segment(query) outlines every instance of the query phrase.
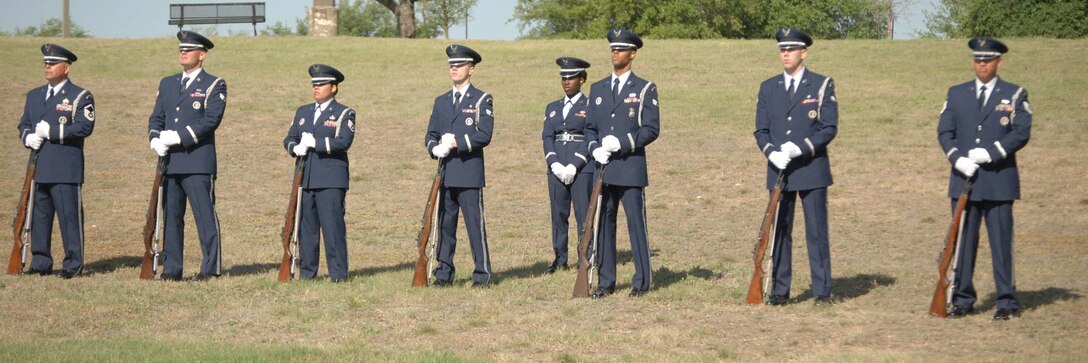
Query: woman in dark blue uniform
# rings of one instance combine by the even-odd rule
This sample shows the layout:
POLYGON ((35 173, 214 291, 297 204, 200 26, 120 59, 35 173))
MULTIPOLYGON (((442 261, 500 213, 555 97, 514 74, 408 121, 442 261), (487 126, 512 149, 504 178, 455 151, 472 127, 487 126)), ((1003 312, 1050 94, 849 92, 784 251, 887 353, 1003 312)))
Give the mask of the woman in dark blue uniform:
POLYGON ((560 69, 561 85, 566 96, 547 105, 542 133, 545 162, 550 171, 547 178, 551 209, 552 243, 555 258, 544 273, 551 274, 558 269, 568 269, 568 238, 570 210, 572 202, 577 222, 579 236, 582 232, 592 181, 593 169, 586 167, 587 159, 584 131, 586 123, 586 110, 588 106, 588 97, 581 93, 581 88, 587 78, 586 70, 591 64, 578 58, 560 57, 555 60, 560 69))
POLYGON ((292 120, 289 132, 284 140, 285 147, 291 157, 305 157, 305 169, 302 184, 301 211, 299 229, 300 279, 311 279, 316 276, 319 263, 319 231, 324 237, 329 276, 332 282, 344 282, 348 276, 348 265, 345 214, 345 197, 349 182, 348 159, 347 152, 352 144, 355 130, 355 111, 335 100, 339 83, 344 80, 344 75, 333 67, 321 64, 314 64, 309 69, 312 85, 312 93, 315 103, 300 106, 292 120))

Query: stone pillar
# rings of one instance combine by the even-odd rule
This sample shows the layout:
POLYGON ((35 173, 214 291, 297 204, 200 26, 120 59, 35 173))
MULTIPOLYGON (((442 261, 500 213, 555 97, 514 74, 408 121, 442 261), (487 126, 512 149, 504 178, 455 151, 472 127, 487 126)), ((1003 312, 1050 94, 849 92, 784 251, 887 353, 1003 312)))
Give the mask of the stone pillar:
POLYGON ((311 36, 326 37, 337 36, 338 32, 338 18, 337 9, 335 5, 335 0, 313 0, 313 6, 308 9, 308 34, 311 36))

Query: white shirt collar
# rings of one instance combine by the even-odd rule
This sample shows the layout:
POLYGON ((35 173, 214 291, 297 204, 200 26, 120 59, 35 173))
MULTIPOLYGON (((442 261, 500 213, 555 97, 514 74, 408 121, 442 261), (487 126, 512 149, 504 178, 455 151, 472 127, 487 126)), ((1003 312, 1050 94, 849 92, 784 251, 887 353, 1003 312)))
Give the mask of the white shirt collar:
POLYGON ((565 105, 567 103, 573 104, 577 102, 580 98, 581 96, 581 92, 577 93, 572 97, 566 96, 564 98, 565 105))
POLYGON ((975 84, 976 94, 980 88, 984 85, 986 86, 986 92, 987 98, 996 85, 998 77, 995 76, 988 82, 984 84, 976 77, 975 84))
POLYGON ((628 79, 632 72, 629 68, 625 73, 622 74, 617 76, 615 73, 612 73, 612 84, 608 85, 611 87, 613 83, 614 85, 616 79, 620 79, 619 86, 617 87, 621 88, 625 85, 628 79))
POLYGON ((47 96, 48 94, 48 90, 52 88, 54 95, 58 94, 60 89, 62 89, 66 84, 68 80, 69 79, 66 79, 55 86, 54 86, 47 84, 48 88, 47 89, 47 96))
POLYGON ((465 87, 460 88, 460 89, 456 87, 456 85, 452 86, 452 92, 455 94, 460 91, 462 97, 464 97, 471 86, 471 83, 467 82, 466 82, 464 86, 465 87))
POLYGON ((331 103, 336 98, 330 98, 330 99, 324 102, 317 105, 316 110, 318 112, 322 112, 326 110, 331 103))
POLYGON ((805 66, 801 66, 801 69, 797 72, 796 76, 792 76, 785 72, 783 72, 785 87, 786 90, 788 90, 792 79, 797 79, 797 85, 799 86, 802 79, 806 70, 805 66))
POLYGON ((195 69, 191 72, 187 73, 183 70, 182 77, 187 79, 187 83, 185 84, 183 88, 187 88, 202 71, 202 67, 200 67, 195 69))

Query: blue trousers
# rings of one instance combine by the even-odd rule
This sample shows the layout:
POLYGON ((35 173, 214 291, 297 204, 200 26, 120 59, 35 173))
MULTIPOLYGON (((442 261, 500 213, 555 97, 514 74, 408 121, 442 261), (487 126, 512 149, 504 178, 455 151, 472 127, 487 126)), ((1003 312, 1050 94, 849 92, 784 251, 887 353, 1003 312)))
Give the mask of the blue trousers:
POLYGON ((164 181, 163 253, 164 259, 162 276, 167 277, 181 277, 183 273, 184 235, 184 217, 187 201, 192 208, 203 254, 203 258, 200 268, 200 274, 215 276, 221 275, 222 262, 221 257, 220 225, 215 209, 214 176, 207 174, 174 174, 165 176, 164 181))
POLYGON ((52 272, 53 260, 51 253, 51 236, 55 214, 59 220, 60 230, 64 246, 65 255, 61 266, 64 271, 77 274, 82 271, 84 259, 84 241, 81 184, 51 184, 37 184, 33 196, 34 209, 31 217, 31 248, 32 258, 30 262, 30 269, 34 271, 52 272))
POLYGON ((549 173, 547 177, 551 210, 552 246, 556 262, 560 265, 565 265, 568 261, 569 220, 572 202, 575 215, 578 237, 584 229, 585 216, 589 201, 594 175, 590 173, 578 173, 571 185, 565 185, 553 174, 549 173))
POLYGON ((792 276, 792 232, 796 200, 799 193, 802 202, 805 221, 807 247, 811 272, 812 288, 813 295, 817 297, 829 297, 831 292, 831 270, 828 228, 827 193, 826 187, 802 191, 783 191, 776 226, 772 295, 789 296, 792 276))
MULTIPOLYGON (((1012 247, 1013 241, 1013 201, 970 201, 965 210, 965 219, 961 237, 960 253, 957 262, 956 286, 953 297, 953 304, 972 308, 978 297, 972 281, 975 265, 980 234, 981 221, 985 220, 993 263, 993 273, 997 291, 996 308, 1019 310, 1019 304, 1015 296, 1016 292, 1014 276, 1012 247)), ((952 209, 956 206, 957 199, 952 199, 952 209)))
POLYGON ((434 270, 435 280, 446 281, 452 281, 455 275, 455 267, 453 261, 456 248, 456 230, 459 210, 463 214, 475 266, 472 276, 472 280, 477 283, 485 284, 490 282, 491 270, 484 214, 483 194, 481 188, 465 188, 447 187, 443 189, 440 210, 440 222, 441 234, 437 254, 438 267, 434 270))
POLYGON ((652 274, 650 262, 644 193, 643 187, 606 185, 602 192, 602 211, 598 235, 598 258, 599 264, 598 287, 608 289, 614 289, 616 284, 617 253, 616 240, 617 218, 619 207, 622 203, 626 217, 631 246, 632 261, 636 270, 632 279, 632 289, 644 291, 649 289, 652 281, 652 274))
POLYGON ((329 277, 333 279, 345 279, 348 275, 348 262, 345 217, 345 199, 346 189, 336 188, 304 189, 302 194, 299 237, 300 261, 300 279, 310 279, 316 276, 319 265, 320 255, 319 232, 324 238, 329 277))

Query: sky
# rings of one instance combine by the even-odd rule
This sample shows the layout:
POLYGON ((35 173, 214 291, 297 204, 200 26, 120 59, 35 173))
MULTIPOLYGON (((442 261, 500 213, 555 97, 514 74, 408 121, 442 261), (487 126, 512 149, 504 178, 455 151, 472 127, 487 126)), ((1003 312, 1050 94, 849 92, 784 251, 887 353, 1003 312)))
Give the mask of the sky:
MULTIPOLYGON (((100 38, 139 38, 172 37, 177 31, 177 27, 167 24, 169 17, 169 3, 217 3, 244 2, 248 0, 70 0, 70 19, 93 36, 100 38)), ((480 40, 511 40, 519 37, 516 21, 510 21, 517 0, 481 0, 473 10, 468 29, 468 38, 480 40)), ((62 17, 62 0, 0 0, 0 7, 6 10, 0 14, 0 31, 12 32, 17 28, 39 25, 49 19, 62 17)), ((312 5, 312 0, 264 0, 266 7, 266 23, 257 25, 258 30, 281 21, 293 29, 297 19, 305 19, 306 7, 312 5)), ((922 9, 931 9, 935 0, 915 0, 896 25, 895 39, 912 39, 915 31, 924 28, 922 9)), ((217 25, 217 34, 224 35, 235 33, 252 34, 253 28, 251 24, 217 25)), ((451 32, 451 38, 465 38, 465 27, 461 25, 451 32)))

